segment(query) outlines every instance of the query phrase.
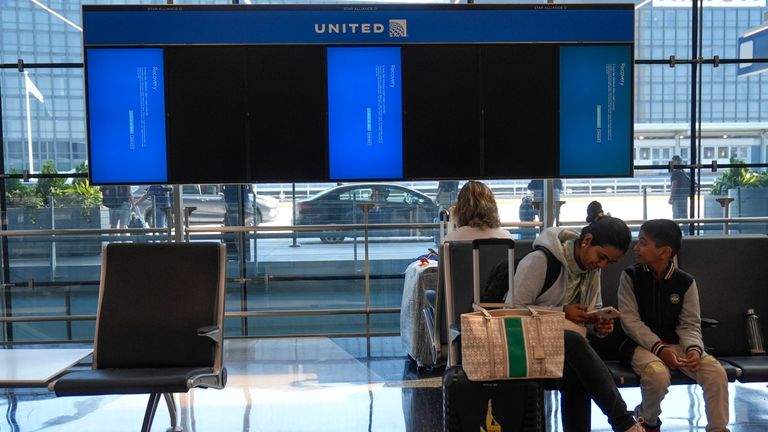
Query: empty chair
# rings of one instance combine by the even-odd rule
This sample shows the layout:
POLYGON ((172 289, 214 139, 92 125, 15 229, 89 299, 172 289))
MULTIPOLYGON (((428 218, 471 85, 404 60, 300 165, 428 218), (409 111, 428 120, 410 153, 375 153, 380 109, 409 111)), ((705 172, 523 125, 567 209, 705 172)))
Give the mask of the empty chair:
POLYGON ((172 394, 185 392, 194 387, 224 388, 226 381, 226 372, 222 360, 225 261, 226 257, 224 245, 217 243, 170 243, 130 244, 125 243, 107 245, 102 252, 102 266, 92 370, 70 372, 49 386, 59 396, 73 396, 119 394, 151 394, 141 431, 149 431, 160 396, 164 396, 170 412, 172 430, 177 430, 177 416, 172 394))

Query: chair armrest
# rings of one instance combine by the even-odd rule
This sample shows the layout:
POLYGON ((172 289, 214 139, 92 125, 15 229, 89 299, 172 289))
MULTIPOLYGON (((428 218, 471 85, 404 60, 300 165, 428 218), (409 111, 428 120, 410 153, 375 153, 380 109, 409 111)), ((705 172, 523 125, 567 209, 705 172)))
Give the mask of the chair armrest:
POLYGON ((221 339, 220 334, 220 328, 214 324, 210 326, 204 326, 197 329, 197 335, 199 336, 208 337, 218 343, 221 339))
POLYGON ((196 387, 222 389, 226 386, 227 380, 227 369, 223 367, 219 369, 214 369, 212 373, 203 373, 194 375, 187 380, 187 387, 191 389, 196 387))
POLYGON ((719 321, 711 318, 701 318, 701 327, 704 328, 711 328, 716 327, 719 325, 719 321))

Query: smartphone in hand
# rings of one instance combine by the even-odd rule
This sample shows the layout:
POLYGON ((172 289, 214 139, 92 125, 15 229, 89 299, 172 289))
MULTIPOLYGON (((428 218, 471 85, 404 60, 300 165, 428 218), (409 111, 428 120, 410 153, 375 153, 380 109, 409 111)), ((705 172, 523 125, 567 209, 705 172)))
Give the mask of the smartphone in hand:
POLYGON ((608 319, 612 319, 619 318, 621 314, 618 310, 611 306, 610 306, 599 309, 587 312, 587 315, 598 318, 608 319))

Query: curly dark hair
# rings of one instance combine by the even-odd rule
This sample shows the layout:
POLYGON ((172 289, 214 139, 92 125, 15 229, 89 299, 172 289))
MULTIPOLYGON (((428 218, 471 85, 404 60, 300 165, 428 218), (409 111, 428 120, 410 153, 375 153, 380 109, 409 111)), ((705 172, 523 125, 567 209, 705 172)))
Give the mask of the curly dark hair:
POLYGON ((501 225, 496 201, 493 193, 489 187, 482 182, 474 181, 468 181, 462 188, 458 195, 454 211, 457 217, 457 224, 459 227, 464 226, 468 226, 476 228, 497 228, 501 225))

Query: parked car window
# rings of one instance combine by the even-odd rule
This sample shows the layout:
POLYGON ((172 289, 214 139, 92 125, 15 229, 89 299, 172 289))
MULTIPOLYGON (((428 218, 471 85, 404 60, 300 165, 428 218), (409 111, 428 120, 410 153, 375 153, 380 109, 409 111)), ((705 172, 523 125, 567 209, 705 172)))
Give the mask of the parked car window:
POLYGON ((388 194, 386 201, 389 203, 401 203, 401 204, 406 202, 406 193, 404 190, 392 188, 387 188, 388 194))
MULTIPOLYGON (((369 209, 369 224, 433 223, 437 218, 438 208, 431 198, 418 191, 398 185, 376 184, 359 184, 357 185, 339 185, 297 203, 297 213, 295 223, 299 225, 337 225, 362 223, 363 217, 362 209, 355 204, 373 204, 369 209)), ((415 228, 389 229, 369 229, 368 234, 373 237, 412 236, 435 236, 434 230, 415 228)), ((302 233, 307 237, 318 236, 323 243, 338 243, 344 241, 345 237, 361 236, 360 232, 345 230, 327 229, 322 231, 302 233)))
POLYGON ((200 186, 201 190, 201 193, 207 195, 217 195, 219 192, 219 186, 217 185, 202 185, 200 186))
POLYGON ((426 200, 411 193, 410 193, 405 192, 404 202, 408 204, 424 204, 426 200))
POLYGON ((197 186, 195 185, 184 185, 183 184, 182 189, 183 194, 198 194, 200 193, 197 186))
POLYGON ((371 201, 372 188, 365 188, 363 189, 351 189, 340 194, 339 195, 339 201, 371 201))

